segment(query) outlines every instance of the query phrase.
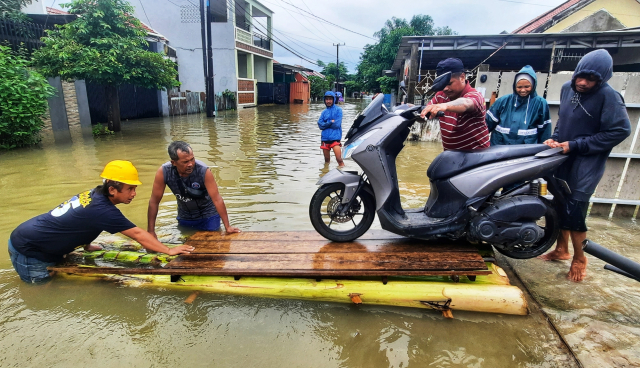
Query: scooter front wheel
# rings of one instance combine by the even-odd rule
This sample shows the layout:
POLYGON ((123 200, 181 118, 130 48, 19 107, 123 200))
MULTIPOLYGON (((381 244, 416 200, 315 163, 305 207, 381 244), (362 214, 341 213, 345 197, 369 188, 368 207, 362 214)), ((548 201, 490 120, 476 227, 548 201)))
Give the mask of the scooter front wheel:
POLYGON ((339 242, 347 242, 355 240, 364 234, 370 227, 375 217, 375 199, 367 192, 363 190, 357 195, 350 208, 342 214, 343 206, 342 201, 344 189, 344 184, 333 183, 322 186, 318 189, 311 200, 309 210, 310 219, 317 232, 324 237, 332 241, 339 242))

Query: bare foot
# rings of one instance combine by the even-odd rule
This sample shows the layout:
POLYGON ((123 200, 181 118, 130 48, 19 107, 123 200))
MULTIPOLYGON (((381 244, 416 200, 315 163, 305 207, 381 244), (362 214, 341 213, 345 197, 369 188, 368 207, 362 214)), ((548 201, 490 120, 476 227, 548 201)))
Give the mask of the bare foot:
POLYGON ((565 251, 560 250, 556 249, 551 252, 548 253, 537 257, 538 258, 546 261, 565 260, 571 259, 571 254, 565 251))
POLYGON ((576 282, 581 282, 586 276, 586 270, 588 262, 586 257, 579 259, 573 258, 571 265, 570 270, 567 276, 571 281, 576 282))

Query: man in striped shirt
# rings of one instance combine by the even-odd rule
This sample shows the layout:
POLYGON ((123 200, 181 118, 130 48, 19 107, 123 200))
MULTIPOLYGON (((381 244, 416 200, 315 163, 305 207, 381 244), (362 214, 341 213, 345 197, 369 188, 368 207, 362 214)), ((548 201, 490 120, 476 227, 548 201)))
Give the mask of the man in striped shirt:
POLYGON ((490 136, 485 121, 486 107, 484 97, 472 87, 466 79, 463 63, 458 58, 449 58, 439 62, 436 71, 436 75, 431 91, 438 91, 421 113, 423 119, 428 114, 433 117, 439 112, 444 112, 444 116, 439 118, 440 127, 443 146, 444 150, 455 149, 468 150, 486 148, 490 147, 490 136))

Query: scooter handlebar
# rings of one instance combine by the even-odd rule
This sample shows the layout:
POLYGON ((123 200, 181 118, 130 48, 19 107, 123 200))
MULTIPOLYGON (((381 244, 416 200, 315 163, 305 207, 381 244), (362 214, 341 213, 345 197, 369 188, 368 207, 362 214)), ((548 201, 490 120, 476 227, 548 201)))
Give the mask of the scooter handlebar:
MULTIPOLYGON (((400 116, 404 117, 409 120, 413 119, 414 120, 419 118, 420 114, 420 113, 424 107, 424 106, 417 105, 415 106, 410 107, 401 113, 400 112, 400 116)), ((444 112, 440 111, 436 114, 436 117, 442 117, 444 116, 444 112)), ((430 113, 424 118, 428 119, 432 118, 430 113)))

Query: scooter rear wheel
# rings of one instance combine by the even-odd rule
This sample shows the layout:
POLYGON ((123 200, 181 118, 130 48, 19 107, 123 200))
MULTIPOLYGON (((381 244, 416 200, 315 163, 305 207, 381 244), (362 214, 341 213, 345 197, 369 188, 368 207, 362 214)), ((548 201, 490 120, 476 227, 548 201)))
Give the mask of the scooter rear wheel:
POLYGON ((499 252, 508 257, 516 259, 527 259, 536 257, 545 253, 556 241, 560 232, 559 223, 559 218, 552 202, 542 197, 538 198, 546 205, 547 209, 545 215, 538 220, 537 224, 544 229, 545 235, 537 242, 530 246, 519 248, 515 248, 511 250, 504 249, 494 246, 499 252))
POLYGON ((359 193, 352 205, 345 215, 340 215, 339 212, 343 196, 344 185, 337 183, 325 185, 319 188, 311 199, 309 210, 309 214, 312 224, 318 233, 329 240, 337 242, 347 242, 355 240, 364 234, 370 227, 375 217, 375 199, 367 192, 363 190, 359 193))

